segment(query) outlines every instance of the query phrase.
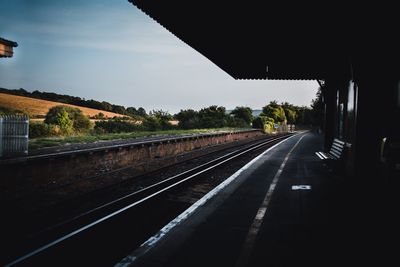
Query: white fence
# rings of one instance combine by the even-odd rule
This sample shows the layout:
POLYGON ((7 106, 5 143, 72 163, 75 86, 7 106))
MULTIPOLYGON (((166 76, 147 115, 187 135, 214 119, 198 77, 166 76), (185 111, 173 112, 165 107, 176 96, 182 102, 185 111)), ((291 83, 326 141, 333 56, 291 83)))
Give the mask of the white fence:
POLYGON ((25 115, 4 115, 0 117, 0 157, 5 157, 21 155, 27 155, 28 153, 29 118, 25 115))

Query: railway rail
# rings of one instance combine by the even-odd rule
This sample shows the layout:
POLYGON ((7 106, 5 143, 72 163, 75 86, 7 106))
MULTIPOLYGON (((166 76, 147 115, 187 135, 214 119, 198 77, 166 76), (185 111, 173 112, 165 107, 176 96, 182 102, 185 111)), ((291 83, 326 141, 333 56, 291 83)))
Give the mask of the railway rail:
POLYGON ((82 261, 86 258, 90 264, 94 262, 93 253, 86 250, 91 246, 97 256, 95 261, 112 263, 133 248, 129 241, 136 238, 136 245, 138 245, 171 219, 188 206, 174 201, 168 201, 168 196, 186 188, 195 183, 200 183, 203 178, 219 168, 247 155, 254 153, 274 144, 292 135, 288 135, 273 137, 246 145, 195 167, 157 182, 74 216, 57 224, 47 228, 36 234, 34 238, 26 243, 25 247, 18 251, 13 251, 12 255, 6 259, 6 266, 40 264, 57 261, 57 265, 63 265, 62 258, 66 265, 82 261), (104 246, 100 248, 96 247, 94 240, 100 237, 101 241, 110 240, 110 242, 124 243, 124 249, 120 250, 115 246, 104 246), (132 231, 127 229, 131 227, 136 228, 132 231), (147 227, 147 223, 152 225, 147 227), (150 222, 152 220, 158 223, 150 222))

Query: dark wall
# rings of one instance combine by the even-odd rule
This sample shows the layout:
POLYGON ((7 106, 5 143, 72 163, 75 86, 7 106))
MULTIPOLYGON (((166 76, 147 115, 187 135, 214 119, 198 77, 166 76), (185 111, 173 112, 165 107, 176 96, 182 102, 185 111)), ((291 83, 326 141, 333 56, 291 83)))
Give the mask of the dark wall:
POLYGON ((75 191, 89 191, 114 182, 112 174, 101 179, 94 179, 112 171, 129 167, 133 177, 151 171, 194 157, 223 148, 222 144, 234 144, 241 141, 248 141, 264 137, 264 132, 257 130, 248 131, 176 138, 175 140, 163 141, 154 141, 143 144, 136 144, 123 146, 110 149, 105 148, 90 152, 74 153, 22 160, 17 159, 10 162, 0 162, 1 179, 0 184, 0 200, 15 197, 20 195, 46 191, 73 184, 77 185, 75 191))

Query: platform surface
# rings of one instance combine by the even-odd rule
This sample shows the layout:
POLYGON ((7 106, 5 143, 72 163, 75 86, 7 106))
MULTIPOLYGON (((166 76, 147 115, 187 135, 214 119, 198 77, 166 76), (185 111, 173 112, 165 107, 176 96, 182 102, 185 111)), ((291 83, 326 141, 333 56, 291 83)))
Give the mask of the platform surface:
POLYGON ((376 185, 371 184, 370 178, 367 185, 361 181, 338 175, 329 171, 314 153, 322 150, 322 136, 316 133, 308 132, 294 136, 265 153, 256 160, 227 185, 204 203, 192 210, 187 217, 174 224, 166 231, 164 236, 147 243, 120 262, 118 266, 236 266, 361 266, 365 264, 376 266, 398 266, 398 221, 392 209, 394 197, 385 195, 383 182, 376 176, 376 185))

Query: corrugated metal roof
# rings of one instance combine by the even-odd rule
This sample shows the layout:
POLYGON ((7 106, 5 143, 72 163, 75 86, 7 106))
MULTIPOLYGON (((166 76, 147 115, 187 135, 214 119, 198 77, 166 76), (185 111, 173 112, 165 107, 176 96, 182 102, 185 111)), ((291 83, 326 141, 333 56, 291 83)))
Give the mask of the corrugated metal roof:
POLYGON ((3 45, 7 45, 13 47, 17 47, 18 45, 17 43, 9 40, 4 39, 0 37, 0 43, 5 44, 3 45))
POLYGON ((354 9, 347 3, 341 6, 338 2, 331 6, 319 6, 307 5, 302 2, 295 5, 281 2, 275 3, 262 1, 240 2, 217 0, 188 1, 170 0, 161 1, 155 0, 128 0, 181 40, 198 51, 234 78, 241 79, 324 79, 348 68, 349 62, 384 51, 388 56, 397 56, 396 35, 396 24, 372 20, 368 13, 354 9), (380 38, 384 31, 385 45, 372 45, 371 40, 380 38))

